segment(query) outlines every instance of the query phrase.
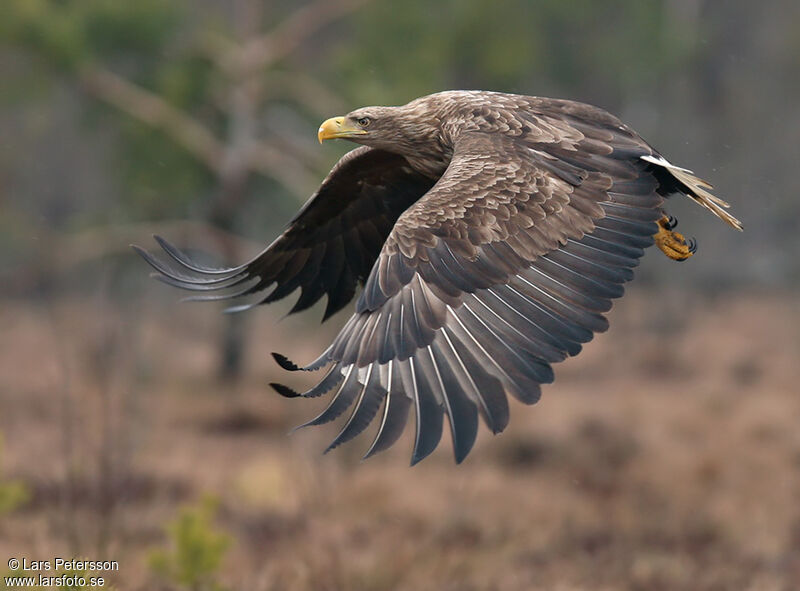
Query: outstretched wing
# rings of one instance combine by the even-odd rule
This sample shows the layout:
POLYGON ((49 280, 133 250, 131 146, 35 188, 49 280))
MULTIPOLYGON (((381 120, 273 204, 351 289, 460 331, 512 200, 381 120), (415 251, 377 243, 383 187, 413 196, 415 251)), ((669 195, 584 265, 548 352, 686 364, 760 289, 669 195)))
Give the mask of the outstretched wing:
MULTIPOLYGON (((416 433, 412 464, 430 454, 439 443, 445 415, 448 419, 457 463, 466 456, 475 441, 479 414, 494 433, 503 430, 508 421, 507 393, 530 405, 540 398, 540 384, 553 381, 551 364, 578 353, 593 334, 608 328, 604 313, 609 310, 654 235, 662 201, 653 173, 641 156, 653 152, 638 136, 614 126, 585 123, 580 131, 561 120, 552 124, 547 142, 539 132, 515 137, 498 133, 464 132, 457 138, 451 164, 435 186, 398 219, 370 274, 354 314, 322 357, 304 370, 333 363, 325 377, 303 396, 314 397, 335 389, 329 406, 307 426, 331 421, 352 407, 351 414, 329 450, 361 433, 381 411, 378 432, 367 456, 392 445, 403 431, 410 409, 415 413, 416 433)), ((299 395, 284 386, 275 385, 283 395, 299 395)), ((286 358, 275 356, 284 367, 295 368, 286 358)))
POLYGON ((290 313, 305 310, 327 294, 326 318, 344 307, 354 296, 357 283, 365 280, 397 218, 433 185, 434 180, 415 172, 402 156, 366 147, 360 147, 346 154, 331 171, 318 190, 303 207, 280 236, 252 260, 233 268, 212 268, 200 265, 160 237, 156 239, 174 264, 168 266, 138 247, 137 252, 160 273, 157 278, 171 285, 204 294, 189 299, 214 300, 248 296, 259 293, 275 285, 272 291, 251 303, 231 308, 236 311, 281 299, 300 287, 302 293, 290 313))

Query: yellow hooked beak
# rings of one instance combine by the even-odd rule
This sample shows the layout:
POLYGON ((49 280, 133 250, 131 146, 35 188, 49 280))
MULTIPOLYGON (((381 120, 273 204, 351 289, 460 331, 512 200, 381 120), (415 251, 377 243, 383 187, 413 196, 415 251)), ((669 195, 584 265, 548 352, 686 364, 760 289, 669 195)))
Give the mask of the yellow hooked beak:
POLYGON ((368 132, 360 128, 349 125, 346 121, 345 117, 334 117, 323 122, 318 131, 318 139, 320 143, 328 139, 345 138, 357 135, 363 135, 368 132))

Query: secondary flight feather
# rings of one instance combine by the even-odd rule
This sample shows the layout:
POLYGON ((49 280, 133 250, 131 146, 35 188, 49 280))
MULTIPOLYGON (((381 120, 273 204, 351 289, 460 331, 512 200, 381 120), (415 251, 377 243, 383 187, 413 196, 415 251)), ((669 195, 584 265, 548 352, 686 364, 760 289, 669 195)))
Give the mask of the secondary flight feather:
POLYGON ((274 301, 301 290, 292 312, 302 311, 326 296, 325 318, 347 306, 363 286, 352 315, 328 349, 313 363, 301 368, 278 353, 274 357, 287 371, 328 369, 317 385, 301 394, 282 384, 272 385, 286 397, 331 397, 326 409, 305 425, 321 425, 350 412, 329 450, 354 438, 374 422, 379 426, 366 456, 388 448, 401 436, 410 415, 414 415, 415 433, 412 463, 420 461, 438 446, 447 420, 457 463, 474 447, 480 417, 494 434, 504 430, 509 420, 508 395, 531 405, 540 398, 540 386, 553 381, 552 364, 579 353, 583 344, 609 326, 605 317, 647 247, 654 243, 673 260, 685 260, 694 254, 697 245, 673 230, 676 221, 664 212, 664 197, 682 192, 739 231, 743 225, 726 211, 729 205, 711 193, 711 185, 686 169, 671 164, 627 125, 599 108, 578 102, 481 91, 449 91, 422 97, 400 107, 367 107, 325 121, 319 129, 319 140, 343 138, 363 145, 344 155, 282 234, 253 260, 228 269, 201 266, 162 238, 157 238, 170 263, 137 248, 163 282, 200 293, 192 299, 245 299, 235 312, 274 301))

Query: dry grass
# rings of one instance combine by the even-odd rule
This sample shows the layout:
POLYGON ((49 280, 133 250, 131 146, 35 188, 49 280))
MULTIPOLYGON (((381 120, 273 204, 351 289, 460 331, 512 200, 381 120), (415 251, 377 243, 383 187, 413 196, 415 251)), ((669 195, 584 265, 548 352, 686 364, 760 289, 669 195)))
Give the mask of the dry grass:
MULTIPOLYGON (((144 563, 147 549, 164 542, 163 526, 180 505, 212 492, 221 498, 220 526, 236 538, 221 576, 232 590, 385 590, 630 589, 635 590, 796 589, 800 581, 800 305, 796 295, 740 295, 699 302, 677 294, 632 293, 614 311, 611 330, 557 370, 557 379, 534 409, 515 405, 509 430, 495 439, 482 432, 475 451, 462 466, 453 466, 447 443, 419 466, 409 469, 410 440, 366 463, 358 462, 367 442, 361 440, 324 457, 319 454, 336 427, 285 435, 289 428, 317 410, 317 402, 279 399, 265 384, 281 375, 267 355, 273 347, 303 360, 313 356, 302 320, 276 324, 266 312, 255 313, 247 378, 235 387, 214 381, 214 331, 219 319, 208 307, 155 307, 125 312, 94 302, 61 301, 48 308, 5 302, 0 311, 0 428, 6 439, 5 472, 28 482, 33 497, 26 507, 0 521, 0 556, 25 556, 32 560, 74 553, 120 560, 117 589, 153 589, 144 563)), ((331 334, 333 327, 324 327, 319 342, 331 334)))

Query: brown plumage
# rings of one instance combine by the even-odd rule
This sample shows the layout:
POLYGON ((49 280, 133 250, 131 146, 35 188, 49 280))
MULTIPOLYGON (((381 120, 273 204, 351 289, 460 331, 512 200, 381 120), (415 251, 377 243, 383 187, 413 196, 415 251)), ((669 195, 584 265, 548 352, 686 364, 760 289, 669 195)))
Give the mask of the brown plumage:
POLYGON ((412 410, 416 429, 412 464, 422 459, 436 448, 447 416, 457 463, 463 460, 475 442, 479 414, 492 432, 502 432, 508 421, 508 394, 530 405, 540 398, 540 385, 554 381, 551 364, 578 353, 594 334, 607 328, 606 314, 656 233, 665 195, 684 193, 739 230, 742 225, 722 208, 728 205, 708 192, 710 186, 687 170, 672 165, 628 127, 602 109, 569 101, 477 91, 452 91, 423 97, 401 107, 369 107, 323 123, 319 139, 344 138, 364 144, 344 156, 280 237, 250 262, 226 270, 202 267, 161 239, 157 239, 177 267, 167 265, 138 249, 166 283, 190 290, 214 293, 193 299, 255 298, 235 311, 283 298, 299 288, 301 294, 291 312, 302 311, 327 295, 325 318, 349 304, 359 284, 364 285, 353 314, 329 348, 316 361, 302 369, 276 353, 276 360, 287 370, 330 368, 318 384, 303 395, 276 383, 275 388, 285 396, 317 397, 332 391, 330 405, 307 426, 326 423, 353 409, 330 449, 358 435, 379 415, 377 434, 366 456, 391 446, 401 434, 412 410))

